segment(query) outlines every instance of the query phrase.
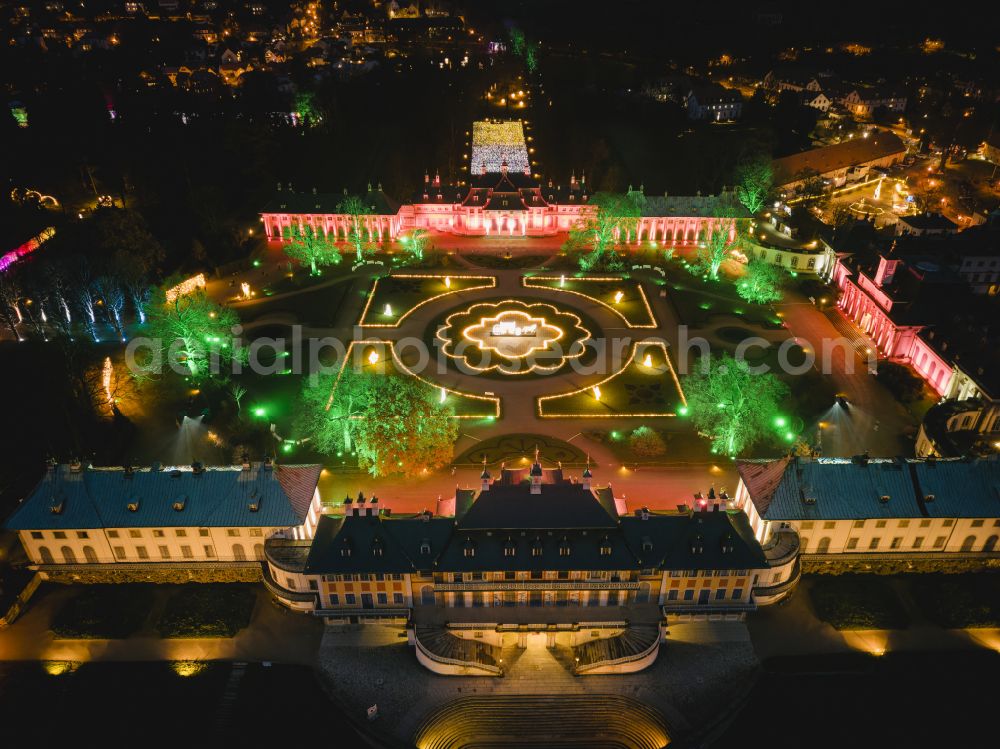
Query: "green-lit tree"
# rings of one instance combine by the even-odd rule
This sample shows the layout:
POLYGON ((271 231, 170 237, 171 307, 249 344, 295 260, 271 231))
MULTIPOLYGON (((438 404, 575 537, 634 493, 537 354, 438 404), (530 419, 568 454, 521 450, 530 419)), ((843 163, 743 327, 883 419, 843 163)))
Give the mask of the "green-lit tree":
POLYGON ((354 443, 357 430, 370 404, 370 377, 347 366, 338 379, 337 375, 326 375, 306 378, 300 396, 297 411, 296 429, 299 434, 309 437, 318 452, 328 454, 351 453, 355 448, 354 443))
POLYGON ((777 416, 779 405, 788 395, 788 388, 771 373, 751 373, 746 362, 737 360, 727 354, 710 362, 708 370, 690 374, 685 381, 685 391, 688 401, 688 411, 697 429, 711 435, 713 452, 734 456, 741 454, 765 437, 777 416))
POLYGON ((620 264, 615 249, 620 242, 637 231, 639 219, 641 215, 643 198, 641 191, 631 191, 627 194, 598 192, 591 197, 589 204, 592 208, 577 226, 570 230, 568 239, 563 246, 565 253, 578 255, 578 262, 582 269, 587 270, 598 268, 613 269, 620 264))
POLYGON ((737 198, 751 214, 755 214, 763 208, 773 183, 773 172, 770 159, 764 154, 759 154, 740 163, 735 172, 736 184, 735 190, 737 198))
POLYGON ((309 265, 311 275, 320 275, 319 267, 339 264, 341 260, 341 254, 335 243, 331 240, 321 231, 317 231, 312 226, 295 223, 283 228, 283 236, 286 241, 284 248, 286 255, 304 265, 309 265))
POLYGON ((357 446, 359 465, 375 477, 395 474, 418 475, 425 470, 434 470, 448 464, 452 460, 454 444, 459 433, 452 406, 439 402, 435 392, 415 379, 398 375, 371 376, 370 404, 365 417, 358 429, 357 446))
POLYGON ((401 238, 402 243, 412 262, 421 262, 424 258, 424 254, 428 247, 429 243, 429 234, 427 230, 423 229, 414 229, 409 235, 401 238))
POLYGON ((159 288, 146 308, 147 334, 152 343, 152 352, 165 365, 173 363, 172 359, 185 366, 189 375, 198 380, 225 378, 222 368, 236 361, 246 361, 246 349, 232 345, 233 328, 239 324, 239 318, 233 310, 215 303, 200 290, 168 301, 163 290, 159 288))
POLYGON ((739 245, 739 226, 737 220, 738 213, 733 206, 722 205, 717 208, 703 245, 699 247, 697 254, 700 269, 714 279, 718 278, 720 266, 728 257, 731 251, 739 245))
POLYGON ((371 252, 375 249, 365 222, 365 217, 372 215, 372 209, 358 196, 348 195, 337 205, 337 213, 348 216, 350 225, 347 234, 347 240, 354 249, 356 254, 356 262, 362 262, 365 255, 371 252))
POLYGON ((763 259, 757 258, 749 261, 744 275, 737 283, 737 293, 744 299, 752 303, 763 304, 780 301, 783 297, 782 286, 787 276, 785 272, 780 266, 770 263, 763 259))
POLYGON ((297 428, 300 433, 310 435, 316 450, 325 453, 356 453, 359 465, 372 475, 417 474, 425 469, 433 470, 450 462, 458 433, 453 408, 439 402, 431 390, 417 380, 397 374, 380 374, 358 371, 348 365, 338 379, 334 376, 317 377, 306 383, 300 396, 297 428))

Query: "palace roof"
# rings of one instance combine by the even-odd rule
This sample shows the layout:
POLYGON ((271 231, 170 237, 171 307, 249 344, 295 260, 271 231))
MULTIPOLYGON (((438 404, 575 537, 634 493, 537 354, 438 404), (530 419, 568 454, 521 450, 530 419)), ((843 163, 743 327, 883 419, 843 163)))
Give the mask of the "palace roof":
POLYGON ((772 521, 934 517, 1000 517, 1000 462, 996 458, 980 459, 869 459, 864 457, 851 459, 830 458, 785 460, 780 481, 755 479, 755 466, 782 461, 739 461, 738 468, 755 506, 762 517, 772 521))
POLYGON ((867 138, 856 138, 841 143, 814 149, 774 160, 772 164, 774 175, 774 184, 779 187, 796 181, 802 178, 803 174, 814 173, 821 175, 896 155, 902 156, 906 149, 899 137, 890 132, 875 131, 867 138))
POLYGON ((588 491, 580 484, 563 479, 561 470, 543 470, 542 494, 530 494, 530 484, 520 480, 529 469, 504 470, 487 492, 469 493, 455 505, 472 504, 456 519, 423 513, 413 516, 394 516, 370 502, 353 505, 346 517, 322 516, 303 571, 314 574, 393 573, 421 571, 458 572, 500 570, 625 570, 638 568, 701 569, 759 568, 767 564, 744 513, 719 511, 664 513, 637 512, 635 516, 618 517, 610 487, 588 491))
MULTIPOLYGON (((347 196, 343 193, 329 193, 312 191, 296 192, 289 188, 279 189, 265 206, 261 213, 268 214, 280 213, 301 214, 339 214, 338 206, 347 196)), ((400 205, 382 191, 380 187, 366 192, 362 199, 374 215, 394 215, 398 212, 400 205)))
POLYGON ((14 530, 155 527, 288 527, 300 525, 306 516, 318 482, 321 467, 317 465, 267 465, 255 462, 247 470, 240 466, 210 467, 196 471, 188 467, 161 470, 81 467, 76 471, 68 465, 52 465, 29 496, 25 498, 8 520, 6 526, 14 530))

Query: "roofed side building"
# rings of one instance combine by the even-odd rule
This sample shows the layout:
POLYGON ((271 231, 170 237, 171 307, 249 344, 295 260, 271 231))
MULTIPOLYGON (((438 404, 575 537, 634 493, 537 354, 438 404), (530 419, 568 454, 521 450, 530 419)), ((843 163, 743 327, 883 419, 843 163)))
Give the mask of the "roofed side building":
POLYGON ((977 459, 902 459, 857 457, 852 459, 828 458, 793 458, 780 461, 738 461, 740 478, 735 505, 750 517, 756 537, 766 545, 772 534, 789 528, 798 532, 802 555, 848 554, 915 558, 927 555, 957 558, 997 555, 1000 538, 1000 461, 996 457, 977 459))
POLYGON ((901 161, 906 153, 905 144, 892 132, 872 131, 868 137, 856 138, 840 143, 815 149, 773 160, 774 186, 790 191, 798 190, 809 178, 818 177, 827 180, 835 187, 862 176, 872 167, 888 167, 901 161))

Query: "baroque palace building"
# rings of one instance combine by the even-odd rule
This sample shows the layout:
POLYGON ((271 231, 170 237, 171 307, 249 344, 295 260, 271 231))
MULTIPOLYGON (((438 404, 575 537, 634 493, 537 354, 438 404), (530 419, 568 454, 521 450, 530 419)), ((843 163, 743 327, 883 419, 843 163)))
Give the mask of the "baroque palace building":
POLYGON ((714 617, 741 618, 759 605, 779 600, 796 584, 799 572, 794 533, 776 533, 767 545, 758 543, 746 514, 726 507, 726 496, 698 499, 671 512, 627 511, 610 487, 595 487, 589 467, 578 479, 565 477, 561 468, 543 469, 537 459, 529 468, 502 471, 496 480, 484 469, 479 490, 460 490, 440 507, 449 514, 395 515, 376 498, 347 498, 336 515, 325 510, 317 492, 320 466, 277 465, 267 461, 227 467, 95 468, 78 463, 52 465, 6 523, 18 533, 32 565, 46 579, 69 582, 260 580, 281 604, 338 625, 385 619, 403 625, 421 663, 440 674, 501 674, 500 648, 524 644, 528 635, 546 633, 548 645, 572 648, 579 672, 605 673, 640 670, 654 661, 666 625, 672 620, 714 617))
MULTIPOLYGON (((358 217, 367 235, 374 241, 390 241, 413 229, 431 230, 458 237, 551 237, 574 229, 594 210, 589 203, 592 194, 584 178, 572 177, 567 186, 542 185, 529 174, 509 171, 504 163, 498 172, 482 172, 472 177, 468 185, 443 184, 439 175, 425 175, 423 188, 408 202, 400 204, 386 195, 380 187, 369 189, 362 199, 372 213, 358 217)), ((718 223, 717 208, 723 204, 739 212, 738 219, 749 221, 751 217, 730 191, 719 195, 691 196, 643 195, 642 212, 635 232, 628 231, 625 242, 658 241, 670 244, 691 245, 704 240, 718 223)), ((260 214, 268 240, 281 240, 291 225, 307 226, 333 239, 346 239, 354 217, 337 211, 343 195, 312 192, 297 192, 279 187, 279 191, 260 214)))

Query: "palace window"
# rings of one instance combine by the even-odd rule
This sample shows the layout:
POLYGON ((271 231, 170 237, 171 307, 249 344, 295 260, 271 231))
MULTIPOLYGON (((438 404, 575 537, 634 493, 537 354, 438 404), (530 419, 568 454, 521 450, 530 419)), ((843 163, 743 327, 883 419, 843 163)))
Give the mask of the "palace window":
POLYGON ((122 546, 114 546, 114 552, 116 559, 124 559, 126 556, 125 548, 122 546))
POLYGON ((154 529, 152 533, 153 533, 153 537, 160 538, 164 537, 164 531, 161 529, 154 529))
POLYGON ((925 537, 919 536, 914 539, 913 544, 913 548, 921 548, 925 537))
POLYGON ((318 584, 317 580, 313 579, 308 579, 308 586, 310 591, 318 591, 318 584))
POLYGON ((940 548, 944 547, 945 541, 946 540, 945 536, 939 536, 935 538, 933 545, 934 548, 940 548))
POLYGON ((393 605, 402 605, 404 602, 404 597, 402 593, 395 592, 397 593, 393 593, 393 605))
POLYGON ((53 534, 53 538, 58 539, 65 539, 66 535, 64 531, 55 531, 53 534))
POLYGON ((856 549, 858 542, 858 538, 849 538, 847 542, 846 548, 850 550, 856 549))
POLYGON ((129 536, 132 538, 141 538, 142 536, 141 531, 138 529, 130 529, 129 532, 129 536))
POLYGON ((984 520, 981 518, 977 519, 973 519, 971 523, 971 527, 982 527, 984 524, 984 520))
POLYGON ((162 559, 170 559, 170 551, 168 546, 164 545, 160 545, 158 548, 160 555, 162 559))
POLYGON ((900 548, 902 541, 902 537, 895 537, 891 539, 890 548, 892 549, 896 549, 900 548))
POLYGON ((43 533, 39 531, 31 531, 31 538, 36 540, 43 539, 43 533))
POLYGON ((876 528, 885 528, 887 524, 887 520, 880 520, 876 521, 876 528))
POLYGON ((186 559, 193 558, 192 547, 188 545, 181 546, 182 557, 186 559))
POLYGON ((735 588, 732 592, 731 599, 736 600, 741 599, 743 594, 743 588, 735 588))
POLYGON ((230 528, 226 530, 229 537, 240 537, 240 530, 237 528, 230 528))
POLYGON ((211 534, 208 528, 200 528, 199 531, 199 535, 202 537, 207 537, 211 534))
POLYGON ((872 550, 878 549, 880 542, 880 537, 873 537, 870 541, 869 545, 869 549, 872 550))
POLYGON ((186 529, 176 529, 174 534, 178 537, 186 537, 186 529))
POLYGON ((88 539, 89 535, 87 531, 78 531, 77 530, 76 535, 78 539, 88 539))
POLYGON ((206 557, 211 558, 215 558, 215 550, 213 545, 205 545, 203 548, 206 557))
POLYGON ((136 551, 139 559, 149 559, 148 549, 144 546, 136 546, 136 551))

